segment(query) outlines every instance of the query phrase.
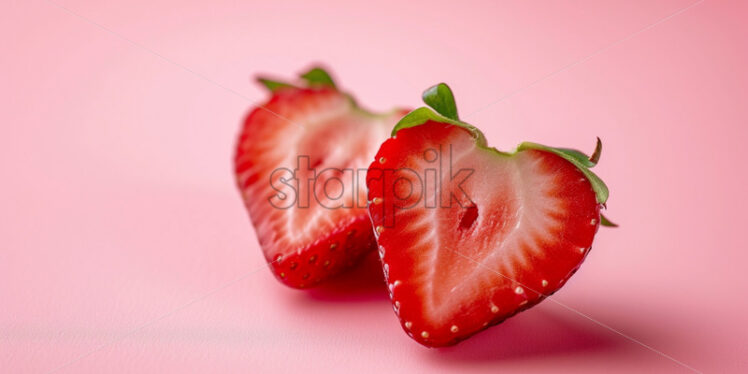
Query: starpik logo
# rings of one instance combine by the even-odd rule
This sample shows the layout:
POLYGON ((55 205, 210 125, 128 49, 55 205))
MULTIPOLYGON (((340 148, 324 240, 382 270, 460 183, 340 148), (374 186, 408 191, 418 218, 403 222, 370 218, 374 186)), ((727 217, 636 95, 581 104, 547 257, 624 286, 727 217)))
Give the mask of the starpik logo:
MULTIPOLYGON (((393 227, 396 210, 421 207, 429 209, 450 208, 456 203, 463 208, 476 206, 462 187, 472 175, 475 169, 467 168, 455 168, 452 147, 450 144, 447 149, 440 148, 429 148, 419 153, 417 157, 406 160, 405 164, 417 166, 417 170, 411 167, 391 168, 373 166, 370 171, 364 168, 336 168, 332 167, 318 168, 323 162, 308 155, 297 155, 295 168, 277 168, 270 174, 269 181, 271 188, 276 192, 267 200, 275 209, 305 209, 320 207, 326 209, 341 209, 366 208, 372 202, 367 200, 365 192, 368 178, 370 187, 382 189, 373 195, 388 196, 382 201, 373 202, 383 204, 384 220, 385 227, 393 227)), ((378 164, 385 165, 386 160, 380 159, 378 164)))

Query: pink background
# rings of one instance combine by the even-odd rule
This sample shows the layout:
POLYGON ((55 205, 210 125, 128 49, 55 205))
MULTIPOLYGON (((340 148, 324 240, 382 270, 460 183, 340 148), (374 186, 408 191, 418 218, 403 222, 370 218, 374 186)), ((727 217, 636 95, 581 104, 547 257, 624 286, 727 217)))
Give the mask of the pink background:
POLYGON ((375 262, 329 286, 303 293, 279 285, 267 270, 231 175, 232 146, 242 116, 265 95, 248 77, 261 71, 287 77, 319 60, 332 68, 341 85, 355 92, 362 103, 377 110, 399 105, 418 106, 422 89, 444 80, 454 88, 462 116, 483 129, 492 144, 507 150, 524 140, 591 150, 598 135, 606 145, 597 172, 612 189, 607 214, 622 226, 617 229, 601 229, 587 262, 555 299, 703 372, 748 372, 748 284, 744 269, 748 256, 745 225, 748 147, 748 3, 707 0, 650 28, 644 28, 690 5, 692 1, 616 2, 508 1, 493 5, 464 1, 366 4, 269 1, 58 1, 67 11, 46 0, 4 1, 0 10, 0 101, 3 117, 0 132, 0 372, 97 372, 424 372, 669 372, 684 372, 688 369, 549 301, 451 349, 429 350, 414 343, 401 330, 390 307, 375 262), (468 115, 514 92, 512 96, 473 115, 468 115))

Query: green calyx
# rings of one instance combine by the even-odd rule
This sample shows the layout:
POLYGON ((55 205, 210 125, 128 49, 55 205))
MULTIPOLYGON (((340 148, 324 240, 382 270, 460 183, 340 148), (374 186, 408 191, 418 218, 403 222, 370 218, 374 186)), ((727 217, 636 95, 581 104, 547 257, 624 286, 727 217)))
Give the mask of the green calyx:
POLYGON ((328 86, 333 88, 337 88, 333 80, 327 71, 319 67, 315 67, 305 73, 301 74, 301 78, 306 81, 309 86, 328 86))
POLYGON ((485 137, 481 131, 475 127, 459 120, 454 96, 449 86, 444 83, 440 83, 424 91, 422 98, 429 107, 420 107, 410 112, 399 121, 394 128, 391 134, 394 137, 400 129, 418 126, 430 121, 434 121, 442 123, 448 123, 465 129, 471 132, 479 146, 487 147, 485 137))
MULTIPOLYGON (((430 121, 446 123, 466 129, 473 135, 478 147, 490 150, 504 156, 511 156, 513 153, 504 153, 492 147, 488 147, 485 137, 481 131, 475 127, 459 120, 457 109, 452 91, 444 82, 423 91, 423 100, 430 107, 421 107, 411 112, 401 119, 391 132, 394 138, 400 129, 418 126, 430 121)), ((575 149, 549 147, 535 143, 526 142, 519 145, 515 152, 531 149, 547 151, 555 154, 567 160, 577 167, 590 182, 599 204, 605 204, 609 196, 609 190, 602 180, 589 169, 597 164, 600 158, 602 149, 602 143, 598 137, 596 147, 591 157, 575 149)), ((616 225, 601 215, 601 226, 614 226, 616 225)))
POLYGON ((257 80, 262 85, 271 92, 275 92, 281 89, 286 88, 291 88, 296 87, 292 85, 287 83, 266 78, 258 77, 257 80))
POLYGON ((524 142, 517 148, 517 152, 529 149, 533 149, 547 151, 555 154, 565 159, 575 165, 589 181, 596 195, 597 202, 600 204, 605 204, 609 196, 609 190, 603 181, 589 169, 595 165, 590 158, 580 151, 571 149, 550 147, 535 143, 528 142, 524 142))
MULTIPOLYGON (((328 72, 320 67, 314 67, 299 76, 307 87, 328 87, 337 89, 336 85, 328 72)), ((299 88, 298 86, 284 81, 259 76, 256 80, 272 93, 282 89, 291 88, 299 88)))
POLYGON ((273 93, 289 89, 304 89, 327 88, 336 90, 341 94, 350 102, 352 112, 358 115, 377 118, 384 118, 392 116, 401 111, 400 109, 395 109, 385 112, 373 112, 360 106, 352 95, 339 89, 330 74, 324 69, 317 66, 299 74, 297 82, 291 83, 287 81, 261 76, 256 77, 257 82, 273 93))

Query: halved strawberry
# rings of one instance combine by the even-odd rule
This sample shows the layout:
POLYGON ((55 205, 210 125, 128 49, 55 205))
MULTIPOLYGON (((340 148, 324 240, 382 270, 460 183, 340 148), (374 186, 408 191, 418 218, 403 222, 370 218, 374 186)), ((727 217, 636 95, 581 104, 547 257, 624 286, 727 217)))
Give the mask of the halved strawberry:
POLYGON ((252 110, 245 121, 238 140, 235 159, 236 180, 266 259, 277 278, 287 285, 300 288, 311 286, 354 264, 363 255, 376 247, 366 209, 366 201, 363 171, 392 126, 407 112, 400 109, 381 114, 369 113, 358 106, 350 96, 338 90, 329 75, 323 69, 315 68, 302 75, 303 87, 262 78, 258 79, 273 93, 268 102, 252 110))
POLYGON ((424 92, 424 101, 439 113, 425 107, 417 109, 403 118, 394 129, 391 138, 383 143, 368 171, 369 211, 378 239, 379 251, 395 312, 407 334, 425 346, 442 346, 454 344, 537 303, 560 288, 578 268, 588 253, 601 220, 600 210, 608 196, 607 186, 589 170, 599 159, 600 143, 592 158, 576 150, 552 148, 532 143, 522 143, 514 153, 504 153, 488 146, 482 133, 474 127, 459 121, 452 93, 446 85, 440 84, 424 92))

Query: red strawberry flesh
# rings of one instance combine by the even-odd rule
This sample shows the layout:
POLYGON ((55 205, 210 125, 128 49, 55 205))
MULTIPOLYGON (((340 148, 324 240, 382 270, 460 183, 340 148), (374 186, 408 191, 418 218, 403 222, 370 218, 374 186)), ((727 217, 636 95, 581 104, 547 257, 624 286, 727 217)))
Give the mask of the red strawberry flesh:
POLYGON ((272 97, 266 104, 253 110, 246 119, 239 137, 235 159, 236 179, 264 254, 277 278, 291 287, 310 287, 351 266, 364 254, 376 247, 365 207, 366 198, 363 178, 353 179, 355 171, 364 168, 393 125, 404 114, 402 110, 380 115, 368 113, 357 107, 349 96, 328 85, 301 88, 285 85, 274 90, 272 97))
POLYGON ((589 179, 575 164, 551 151, 540 149, 526 148, 511 154, 499 152, 486 146, 482 136, 472 128, 436 119, 427 120, 417 126, 401 128, 381 146, 367 174, 371 219, 378 237, 379 250, 395 311, 405 331, 419 343, 429 346, 442 346, 454 344, 535 304, 561 287, 578 268, 588 253, 600 221, 600 204, 589 179), (452 179, 459 170, 470 175, 458 186, 452 179))

